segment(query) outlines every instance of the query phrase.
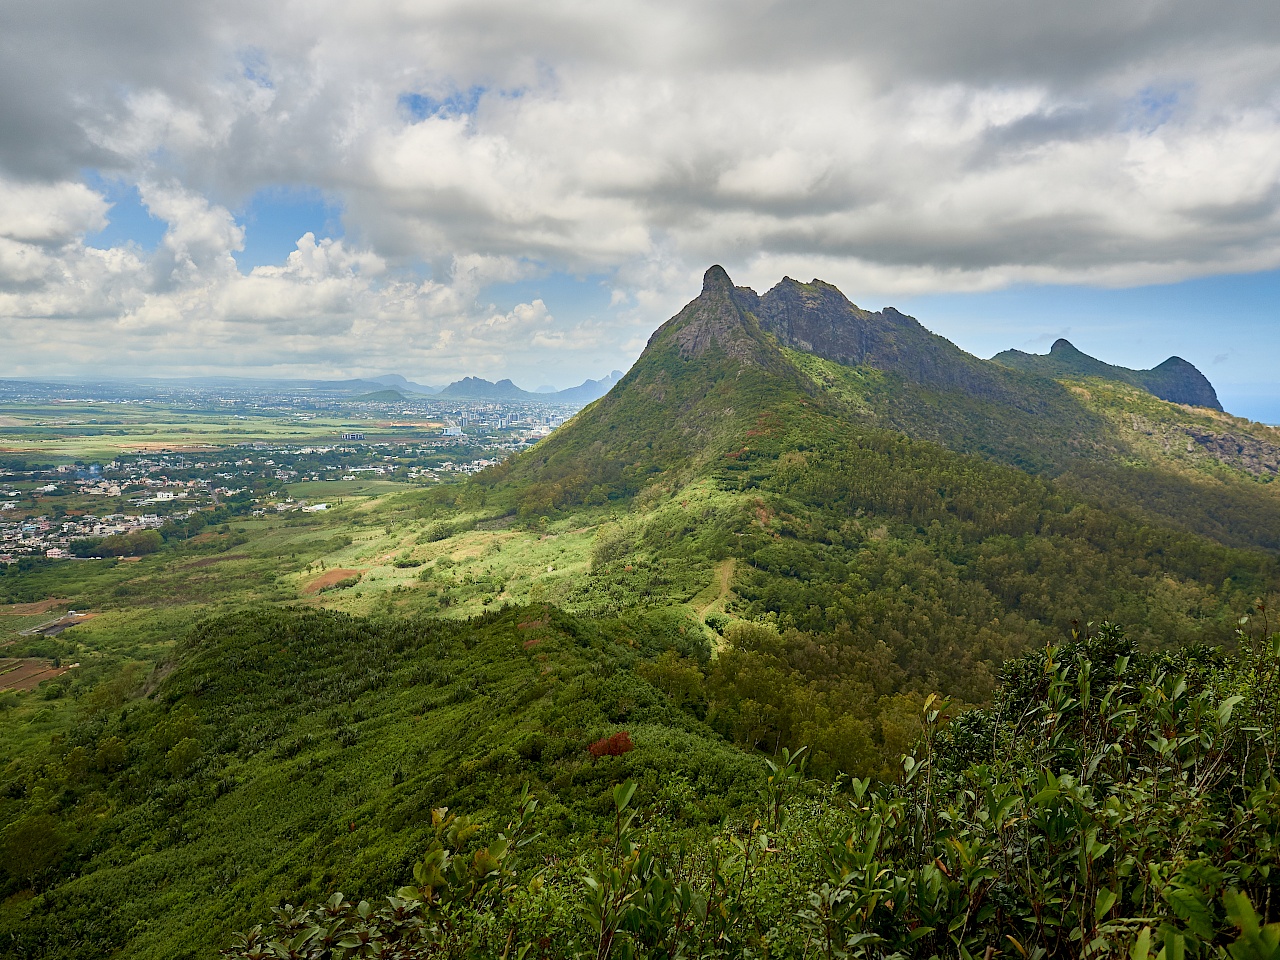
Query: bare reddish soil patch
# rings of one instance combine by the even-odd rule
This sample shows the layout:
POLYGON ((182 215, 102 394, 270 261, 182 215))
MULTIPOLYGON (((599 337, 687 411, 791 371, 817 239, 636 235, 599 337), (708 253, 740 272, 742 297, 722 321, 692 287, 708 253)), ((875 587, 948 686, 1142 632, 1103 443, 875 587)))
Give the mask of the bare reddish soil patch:
POLYGON ((36 659, 10 659, 0 659, 0 691, 26 691, 34 689, 43 681, 62 675, 68 671, 67 667, 54 667, 51 661, 36 659))
POLYGON ((303 593, 315 594, 346 579, 362 575, 364 571, 355 569, 346 569, 341 568, 329 570, 303 587, 303 593))
POLYGON ((57 607, 67 605, 70 601, 65 599, 52 598, 34 602, 15 604, 0 607, 0 615, 29 616, 46 613, 57 607))

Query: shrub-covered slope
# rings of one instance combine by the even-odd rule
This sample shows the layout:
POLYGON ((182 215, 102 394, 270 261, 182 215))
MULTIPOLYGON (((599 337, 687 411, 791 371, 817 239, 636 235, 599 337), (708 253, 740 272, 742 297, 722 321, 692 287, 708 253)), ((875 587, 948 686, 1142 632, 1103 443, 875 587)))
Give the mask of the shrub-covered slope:
POLYGON ((1119 632, 1107 626, 1098 636, 1057 646, 1014 664, 994 706, 949 720, 945 702, 926 703, 916 730, 923 733, 893 786, 854 781, 848 790, 821 790, 804 780, 804 758, 782 753, 746 819, 710 838, 673 845, 640 786, 625 782, 612 790, 615 830, 588 855, 540 870, 523 848, 540 812, 528 801, 506 829, 476 836, 444 810, 410 882, 389 899, 360 904, 336 896, 323 906, 284 910, 269 926, 238 937, 229 955, 237 960, 283 955, 316 960, 392 955, 403 960, 468 956, 749 958, 997 957, 1268 960, 1280 952, 1275 900, 1280 788, 1275 777, 1278 637, 1229 658, 1210 651, 1179 659, 1137 657, 1119 632))
POLYGON ((608 827, 611 784, 631 777, 662 805, 674 825, 694 831, 721 821, 758 790, 760 766, 710 732, 699 719, 700 680, 692 700, 679 694, 682 675, 697 675, 704 642, 675 618, 591 623, 539 606, 505 610, 474 621, 372 621, 324 613, 269 609, 221 617, 195 626, 170 665, 150 680, 128 672, 81 699, 79 723, 41 754, 0 768, 0 884, 0 955, 18 957, 208 959, 237 927, 284 899, 324 899, 336 888, 372 897, 403 880, 429 832, 432 807, 459 806, 497 820, 526 783, 542 798, 542 851, 566 856, 608 827), (634 750, 594 758, 590 745, 625 730, 634 750))

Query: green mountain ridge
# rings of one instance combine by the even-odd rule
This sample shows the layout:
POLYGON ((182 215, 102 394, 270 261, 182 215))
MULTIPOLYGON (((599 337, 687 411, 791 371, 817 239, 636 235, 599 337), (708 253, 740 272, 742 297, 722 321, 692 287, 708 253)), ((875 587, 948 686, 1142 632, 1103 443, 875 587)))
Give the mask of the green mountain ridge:
POLYGON ((495 383, 480 378, 468 376, 443 388, 436 396, 443 397, 453 397, 471 399, 536 399, 542 396, 530 393, 518 387, 508 378, 495 383))
MULTIPOLYGON (((708 269, 700 295, 652 335, 640 359, 608 394, 510 468, 513 482, 529 486, 533 500, 573 499, 580 485, 628 497, 669 468, 690 476, 743 442, 761 414, 872 425, 1053 477, 1083 468, 1129 466, 1167 461, 1168 449, 1156 451, 1120 411, 1085 398, 1073 385, 1044 374, 978 359, 891 308, 874 314, 854 306, 831 284, 785 279, 763 295, 737 286, 719 266, 708 269)), ((1280 434, 1236 419, 1214 420, 1157 402, 1151 411, 1142 406, 1143 422, 1164 421, 1158 429, 1190 445, 1201 480, 1222 467, 1269 477, 1280 454, 1280 434)), ((1140 404, 1110 396, 1108 400, 1136 412, 1140 404)))
POLYGON ((1134 370, 1105 363, 1080 351, 1064 338, 1056 340, 1047 355, 1037 355, 1011 349, 995 355, 991 361, 1010 367, 1053 378, 1095 377, 1129 383, 1170 402, 1222 411, 1222 406, 1211 383, 1195 366, 1177 356, 1172 356, 1150 370, 1134 370))
POLYGON ((349 398, 349 402, 389 402, 393 403, 403 401, 409 398, 405 394, 395 389, 385 389, 349 398))

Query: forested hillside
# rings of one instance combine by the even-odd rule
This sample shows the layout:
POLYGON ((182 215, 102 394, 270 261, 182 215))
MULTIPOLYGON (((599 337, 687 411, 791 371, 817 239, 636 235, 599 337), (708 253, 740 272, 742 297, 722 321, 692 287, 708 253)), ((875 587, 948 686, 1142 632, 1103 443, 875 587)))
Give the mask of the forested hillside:
MULTIPOLYGON (((897 727, 933 691, 976 704, 991 697, 1002 662, 1063 637, 1074 625, 1114 617, 1144 649, 1229 641, 1241 613, 1280 584, 1280 488, 1219 456, 1165 450, 1134 430, 1133 424, 1220 423, 1216 411, 1186 411, 1142 391, 1095 393, 976 359, 899 314, 861 312, 829 285, 783 282, 760 298, 712 267, 700 296, 654 335, 644 355, 612 393, 532 452, 484 474, 489 509, 513 511, 517 519, 613 506, 614 516, 598 531, 589 580, 566 599, 598 612, 672 600, 667 570, 691 568, 726 577, 732 589, 709 620, 724 639, 717 684, 750 707, 713 709, 710 718, 720 732, 751 748, 808 742, 817 769, 883 774, 902 749, 897 727)), ((1266 428, 1235 424, 1263 450, 1277 451, 1266 428)))
POLYGON ((441 805, 485 812, 483 823, 505 817, 524 783, 543 796, 540 853, 567 857, 590 846, 612 821, 607 795, 618 778, 633 778, 673 822, 692 830, 720 823, 755 795, 764 778, 760 764, 722 741, 706 727, 702 677, 709 653, 699 634, 667 616, 589 623, 543 607, 505 610, 468 623, 439 620, 377 621, 293 610, 246 612, 197 623, 151 677, 127 668, 110 681, 65 693, 80 700, 79 721, 45 749, 7 768, 0 806, 4 912, 0 951, 9 956, 101 958, 123 950, 132 958, 212 957, 236 926, 247 925, 281 899, 326 899, 334 884, 371 898, 403 881, 430 832, 430 810, 441 805), (593 757, 591 746, 625 730, 634 748, 617 757, 593 757))
POLYGON ((536 858, 537 796, 521 793, 519 809, 501 831, 483 831, 452 811, 433 811, 434 831, 408 884, 376 903, 334 896, 311 910, 285 906, 270 924, 241 933, 226 956, 239 960, 285 955, 307 958, 390 956, 411 960, 433 956, 648 957, 1128 957, 1139 960, 1194 956, 1260 960, 1280 954, 1280 923, 1265 923, 1273 908, 1277 832, 1275 771, 1278 638, 1262 639, 1229 658, 1207 650, 1190 657, 1148 659, 1135 654, 1118 630, 1106 625, 1096 636, 1080 637, 1009 665, 1005 685, 991 707, 951 719, 946 701, 924 704, 917 743, 902 762, 897 782, 824 785, 807 778, 804 751, 778 753, 757 798, 721 830, 691 837, 629 779, 610 790, 615 825, 569 867, 536 858))

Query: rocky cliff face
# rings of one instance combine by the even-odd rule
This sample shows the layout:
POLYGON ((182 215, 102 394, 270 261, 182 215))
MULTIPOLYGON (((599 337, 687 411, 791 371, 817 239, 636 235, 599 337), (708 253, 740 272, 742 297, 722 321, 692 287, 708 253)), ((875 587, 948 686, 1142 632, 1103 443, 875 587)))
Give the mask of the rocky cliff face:
POLYGON ((1013 368, 1053 378, 1096 377, 1128 383, 1145 390, 1164 400, 1221 411, 1222 407, 1210 382, 1194 365, 1179 357, 1171 357, 1151 370, 1137 370, 1111 365, 1083 353, 1065 339, 1059 339, 1052 346, 1049 355, 1030 354, 1016 350, 1004 351, 991 359, 995 362, 1013 368))
POLYGON ((654 341, 665 335, 673 336, 681 357, 686 359, 703 357, 712 347, 718 347, 730 358, 744 362, 758 362, 762 359, 763 347, 755 331, 751 330, 735 301, 733 284, 723 268, 717 265, 705 271, 701 294, 655 334, 654 341))
POLYGON ((1009 374, 969 354, 942 337, 927 331, 918 321, 890 307, 874 313, 853 305, 835 286, 816 279, 806 285, 787 277, 760 297, 747 288, 734 288, 737 304, 758 318, 762 330, 773 335, 782 345, 849 366, 865 365, 901 376, 911 382, 1026 408, 1029 393, 1010 382, 1009 374))
POLYGON ((1194 365, 1174 355, 1149 371, 1137 371, 1146 389, 1160 398, 1173 402, 1204 407, 1220 411, 1222 408, 1212 384, 1194 365))

